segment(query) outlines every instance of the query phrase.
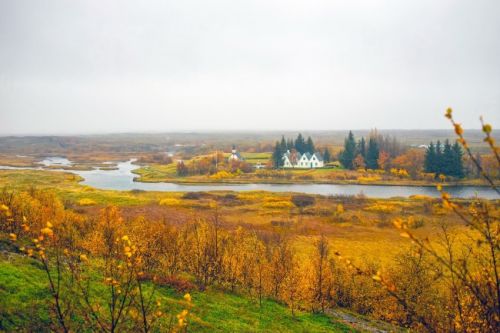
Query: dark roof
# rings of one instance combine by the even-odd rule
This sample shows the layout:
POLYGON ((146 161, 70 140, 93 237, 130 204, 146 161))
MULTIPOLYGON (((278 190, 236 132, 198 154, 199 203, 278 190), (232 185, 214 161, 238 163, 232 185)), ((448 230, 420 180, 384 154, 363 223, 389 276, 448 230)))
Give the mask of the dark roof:
POLYGON ((323 161, 323 156, 320 152, 316 152, 315 155, 318 160, 319 161, 323 161))
POLYGON ((305 155, 308 160, 310 160, 312 156, 309 152, 307 152, 302 155, 305 155))

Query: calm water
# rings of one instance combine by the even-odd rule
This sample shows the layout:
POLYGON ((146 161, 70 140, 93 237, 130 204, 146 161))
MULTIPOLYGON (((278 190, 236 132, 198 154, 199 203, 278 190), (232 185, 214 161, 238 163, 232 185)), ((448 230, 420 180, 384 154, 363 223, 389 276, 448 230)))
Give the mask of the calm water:
MULTIPOLYGON (((278 192, 299 192, 311 194, 332 195, 354 195, 362 193, 369 197, 387 198, 392 197, 406 197, 412 195, 424 195, 438 197, 440 193, 433 187, 401 186, 367 185, 346 185, 324 184, 217 184, 195 185, 168 183, 150 183, 134 182, 135 176, 131 171, 139 167, 131 161, 117 163, 118 170, 104 170, 96 169, 88 171, 66 171, 79 175, 84 178, 82 184, 101 189, 120 190, 171 191, 189 192, 222 190, 237 191, 247 191, 260 190, 278 192)), ((498 195, 491 189, 487 187, 467 186, 455 186, 445 188, 452 196, 464 198, 476 196, 491 199, 499 199, 498 195)), ((54 165, 70 165, 71 161, 61 158, 48 158, 40 163, 47 166, 54 165)), ((24 169, 18 168, 0 166, 0 169, 24 169)), ((39 168, 23 168, 26 169, 43 169, 39 168)))

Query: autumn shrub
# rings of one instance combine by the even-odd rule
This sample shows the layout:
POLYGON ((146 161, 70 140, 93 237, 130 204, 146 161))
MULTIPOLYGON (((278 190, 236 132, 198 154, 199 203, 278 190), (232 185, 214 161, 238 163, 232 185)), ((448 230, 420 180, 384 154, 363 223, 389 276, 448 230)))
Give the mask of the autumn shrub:
POLYGON ((182 201, 178 199, 174 198, 164 198, 159 201, 159 205, 164 206, 180 206, 182 205, 182 201))
MULTIPOLYGON (((10 233, 11 242, 22 242, 20 249, 27 256, 38 262, 42 270, 46 273, 48 289, 52 298, 50 317, 51 323, 49 327, 51 331, 61 332, 84 331, 115 332, 157 331, 165 322, 170 322, 170 328, 165 327, 161 330, 170 331, 185 330, 191 306, 191 297, 187 293, 185 297, 187 308, 177 316, 178 322, 174 324, 161 309, 161 303, 155 298, 155 290, 144 286, 144 265, 139 249, 124 232, 124 221, 116 207, 108 207, 102 210, 94 228, 85 231, 91 241, 83 244, 87 249, 71 245, 76 244, 79 237, 73 231, 75 218, 70 211, 58 211, 58 204, 46 206, 45 213, 52 216, 52 222, 47 222, 42 226, 28 230, 37 237, 26 237, 18 238, 18 234, 10 233), (91 253, 95 256, 95 260, 88 259, 91 253)), ((2 204, 0 215, 15 209, 2 204)))
POLYGON ((434 199, 433 198, 429 196, 425 195, 417 194, 416 195, 412 195, 408 197, 411 199, 416 200, 425 200, 429 201, 434 199))
POLYGON ((262 193, 248 192, 240 192, 236 195, 239 200, 253 202, 251 201, 255 201, 263 199, 263 195, 262 193))
POLYGON ((87 198, 83 198, 79 200, 78 199, 78 204, 81 206, 91 206, 96 204, 96 203, 93 199, 87 198))
POLYGON ((314 179, 314 176, 310 174, 299 174, 300 175, 296 175, 294 178, 298 180, 305 180, 309 181, 314 179))
POLYGON ((163 287, 168 287, 172 288, 180 293, 192 292, 191 291, 197 290, 197 286, 187 279, 181 277, 177 275, 159 276, 144 275, 140 278, 145 281, 152 281, 155 285, 163 287))
POLYGON ((376 203, 364 208, 363 209, 363 210, 368 211, 380 213, 386 213, 384 214, 392 213, 396 211, 396 207, 393 205, 377 203, 376 203))
POLYGON ((204 194, 203 192, 185 192, 182 197, 183 199, 192 200, 197 200, 202 198, 204 194))
POLYGON ((289 201, 272 201, 270 202, 266 202, 263 204, 263 208, 270 209, 289 209, 293 207, 293 204, 289 201))
POLYGON ((211 179, 217 180, 221 180, 231 178, 235 177, 233 176, 235 175, 226 171, 220 171, 210 176, 211 179))
POLYGON ((377 175, 372 175, 374 176, 361 176, 357 177, 357 180, 360 182, 373 182, 380 181, 381 179, 381 177, 377 175))
POLYGON ((420 217, 410 216, 407 221, 408 221, 408 227, 412 229, 417 229, 423 227, 425 224, 425 219, 424 217, 420 217))

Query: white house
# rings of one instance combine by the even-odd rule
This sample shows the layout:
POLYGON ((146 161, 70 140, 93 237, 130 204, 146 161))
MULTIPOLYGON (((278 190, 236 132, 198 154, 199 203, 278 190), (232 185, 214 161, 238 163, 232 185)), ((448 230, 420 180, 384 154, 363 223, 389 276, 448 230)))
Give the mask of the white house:
POLYGON ((323 158, 321 154, 317 152, 312 154, 308 153, 301 154, 297 152, 293 151, 294 152, 287 151, 283 156, 284 168, 319 168, 324 167, 324 163, 323 158))

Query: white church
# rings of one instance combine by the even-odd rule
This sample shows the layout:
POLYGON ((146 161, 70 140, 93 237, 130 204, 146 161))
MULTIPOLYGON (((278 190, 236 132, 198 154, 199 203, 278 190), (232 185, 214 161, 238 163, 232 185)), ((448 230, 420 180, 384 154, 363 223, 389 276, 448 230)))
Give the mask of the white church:
POLYGON ((312 154, 307 152, 302 154, 294 150, 291 152, 288 150, 283 156, 283 168, 319 168, 324 167, 324 163, 323 156, 317 152, 312 154))
POLYGON ((234 146, 233 144, 232 149, 230 156, 229 155, 228 160, 229 162, 234 161, 244 161, 244 159, 241 155, 237 150, 235 144, 234 146))

